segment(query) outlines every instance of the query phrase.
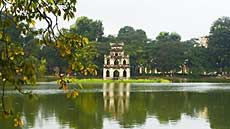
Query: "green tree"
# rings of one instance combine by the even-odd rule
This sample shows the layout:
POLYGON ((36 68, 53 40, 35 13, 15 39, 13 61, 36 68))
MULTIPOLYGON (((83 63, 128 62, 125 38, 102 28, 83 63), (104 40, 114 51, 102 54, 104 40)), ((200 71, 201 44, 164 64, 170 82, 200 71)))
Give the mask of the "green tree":
POLYGON ((230 18, 228 17, 223 17, 218 19, 213 23, 213 24, 210 29, 210 33, 208 42, 208 46, 209 52, 212 58, 213 64, 215 64, 218 69, 217 71, 221 72, 219 73, 225 72, 229 72, 230 70, 230 32, 230 18))
POLYGON ((135 36, 134 40, 136 40, 136 42, 145 43, 147 40, 147 36, 145 31, 141 29, 137 29, 135 33, 136 36, 135 36))
POLYGON ((180 42, 172 42, 166 41, 168 42, 162 42, 156 41, 151 43, 150 43, 146 46, 144 55, 145 61, 145 67, 147 67, 151 69, 156 69, 164 74, 171 73, 175 73, 181 70, 181 65, 184 64, 186 59, 187 59, 188 53, 187 53, 189 48, 187 45, 187 44, 180 42))
MULTIPOLYGON (((63 33, 59 30, 58 25, 58 20, 61 16, 64 20, 68 20, 74 18, 74 14, 76 11, 76 0, 41 0, 37 1, 31 0, 2 0, 0 3, 0 59, 0 83, 2 91, 1 105, 2 107, 3 115, 7 117, 13 113, 5 107, 4 98, 5 87, 9 85, 13 85, 20 93, 25 94, 31 94, 22 91, 20 86, 27 84, 34 84, 36 81, 36 73, 38 72, 36 59, 32 56, 27 56, 24 46, 25 45, 21 40, 21 38, 26 39, 25 37, 30 34, 35 35, 37 41, 41 46, 50 47, 57 49, 59 55, 63 58, 68 62, 67 73, 69 73, 72 71, 76 71, 81 73, 85 75, 89 73, 96 74, 95 66, 90 63, 91 56, 88 55, 92 53, 85 53, 91 50, 88 41, 88 39, 78 35, 69 33, 63 33), (37 21, 45 21, 46 25, 45 29, 34 30, 33 28, 37 21), (12 26, 17 28, 11 34, 12 26), (56 30, 59 34, 54 34, 56 30), (18 36, 14 35, 15 32, 18 36), (14 37, 20 37, 18 39, 14 37)), ((66 89, 66 82, 62 79, 60 82, 61 88, 66 89)), ((17 126, 22 126, 20 119, 16 119, 17 126)), ((44 60, 42 63, 44 64, 44 60)))
POLYGON ((175 32, 170 33, 168 32, 160 32, 158 36, 156 38, 157 41, 160 42, 177 42, 181 40, 181 36, 175 32))
POLYGON ((130 60, 132 76, 138 75, 137 74, 137 72, 138 66, 143 64, 144 60, 143 56, 144 50, 144 46, 147 45, 147 39, 148 41, 146 34, 144 30, 140 29, 135 30, 133 27, 129 26, 124 26, 119 30, 117 38, 118 41, 126 43, 125 44, 125 49, 124 47, 126 54, 130 54, 130 60))
POLYGON ((136 43, 141 44, 146 42, 147 40, 146 32, 144 30, 140 29, 135 30, 133 27, 129 26, 124 26, 122 29, 121 27, 118 33, 118 36, 117 37, 119 41, 126 43, 136 43))
POLYGON ((112 35, 108 35, 108 36, 103 37, 101 42, 110 42, 114 43, 118 42, 118 41, 117 37, 112 35))
POLYGON ((44 58, 45 60, 46 58, 47 64, 46 66, 47 70, 47 74, 52 75, 60 73, 64 73, 66 71, 67 65, 68 65, 66 60, 59 55, 59 51, 55 48, 51 46, 45 46, 47 47, 43 47, 40 51, 42 52, 40 52, 40 56, 44 58), (55 68, 57 68, 59 70, 58 73, 55 73, 55 68))
POLYGON ((151 61, 152 65, 158 67, 156 68, 164 74, 165 73, 173 72, 172 73, 178 72, 180 70, 180 66, 185 63, 184 62, 187 56, 186 53, 187 49, 186 45, 180 42, 174 43, 168 42, 165 42, 161 43, 156 43, 150 52, 152 58, 151 61))
POLYGON ((135 29, 133 27, 129 26, 126 26, 122 28, 121 27, 118 33, 118 37, 117 35, 118 40, 123 42, 126 43, 131 43, 135 36, 135 29))
POLYGON ((110 46, 109 42, 93 42, 92 45, 93 43, 98 54, 97 55, 94 59, 93 61, 95 65, 96 64, 98 67, 98 76, 101 77, 102 77, 103 73, 104 56, 104 55, 109 53, 110 47, 110 46))
POLYGON ((200 45, 197 41, 197 39, 191 39, 182 43, 186 44, 188 49, 187 54, 187 58, 185 62, 188 69, 186 70, 189 70, 189 74, 197 75, 201 74, 205 74, 203 73, 211 71, 213 66, 211 62, 210 64, 210 57, 207 48, 200 45))
POLYGON ((90 19, 84 16, 81 17, 80 17, 76 20, 75 24, 74 24, 70 27, 72 32, 74 32, 78 34, 88 38, 91 41, 101 41, 102 39, 102 37, 104 33, 103 31, 104 31, 103 25, 101 21, 99 20, 94 21, 93 19, 90 19))
POLYGON ((144 50, 145 50, 143 54, 144 64, 143 66, 149 69, 154 70, 156 69, 164 74, 167 73, 174 73, 179 71, 180 69, 181 71, 181 65, 184 64, 187 54, 187 52, 188 48, 186 44, 181 42, 180 39, 181 39, 180 35, 174 32, 170 34, 169 32, 160 32, 156 39, 151 41, 145 45, 144 50))

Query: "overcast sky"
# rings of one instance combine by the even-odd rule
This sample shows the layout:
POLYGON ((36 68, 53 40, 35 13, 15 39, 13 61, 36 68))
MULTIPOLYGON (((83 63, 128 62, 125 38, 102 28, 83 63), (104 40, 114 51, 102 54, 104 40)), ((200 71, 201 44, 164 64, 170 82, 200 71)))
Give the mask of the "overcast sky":
MULTIPOLYGON (((220 17, 225 16, 230 16, 230 0, 78 0, 77 9, 77 17, 82 16, 86 16, 95 20, 100 20, 103 22, 105 35, 112 34, 114 35, 117 34, 120 28, 126 25, 132 26, 136 29, 143 29, 147 34, 148 38, 154 39, 161 31, 176 32, 181 35, 183 40, 203 36, 208 34, 210 27, 215 20, 220 17)), ((71 20, 68 24, 73 24, 75 20, 71 20)), ((61 26, 67 27, 65 22, 61 26)))

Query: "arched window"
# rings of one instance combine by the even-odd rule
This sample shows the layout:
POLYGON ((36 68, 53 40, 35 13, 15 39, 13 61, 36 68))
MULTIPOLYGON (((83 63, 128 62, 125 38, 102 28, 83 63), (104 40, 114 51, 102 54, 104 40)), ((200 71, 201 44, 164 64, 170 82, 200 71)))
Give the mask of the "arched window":
POLYGON ((110 77, 110 73, 108 69, 106 72, 106 77, 110 77))
POLYGON ((123 65, 126 65, 126 60, 123 60, 123 65))
POLYGON ((119 77, 119 73, 118 70, 115 70, 113 74, 113 76, 115 79, 119 77))
POLYGON ((119 62, 117 58, 114 62, 114 65, 119 65, 119 62))
POLYGON ((127 73, 125 69, 123 72, 123 77, 127 77, 127 73))
POLYGON ((111 60, 107 59, 107 65, 110 65, 110 61, 111 60))

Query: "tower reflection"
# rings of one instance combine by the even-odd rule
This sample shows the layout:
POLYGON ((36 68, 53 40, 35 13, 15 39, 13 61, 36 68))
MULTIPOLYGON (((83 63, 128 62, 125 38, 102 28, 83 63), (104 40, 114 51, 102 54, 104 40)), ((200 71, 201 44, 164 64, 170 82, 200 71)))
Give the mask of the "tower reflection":
POLYGON ((119 119, 122 115, 124 112, 128 111, 129 107, 130 88, 130 84, 128 83, 104 83, 103 86, 103 92, 104 106, 104 110, 109 112, 111 113, 113 118, 115 119, 119 119))

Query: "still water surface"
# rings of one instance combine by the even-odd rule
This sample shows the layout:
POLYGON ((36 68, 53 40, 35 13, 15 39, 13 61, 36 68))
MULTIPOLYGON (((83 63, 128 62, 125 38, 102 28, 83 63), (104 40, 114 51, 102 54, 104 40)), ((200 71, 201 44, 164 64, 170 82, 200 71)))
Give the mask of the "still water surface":
MULTIPOLYGON (((230 84, 200 83, 183 83, 161 84, 143 84, 137 83, 133 84, 117 83, 83 84, 84 89, 80 89, 80 95, 75 99, 67 99, 66 95, 63 91, 58 89, 56 84, 51 83, 49 84, 40 84, 39 86, 31 87, 26 87, 27 90, 31 90, 38 95, 37 99, 29 99, 12 91, 7 91, 6 104, 11 107, 14 107, 14 111, 22 114, 25 125, 23 128, 28 129, 127 129, 125 128, 132 129, 230 129, 230 84)), ((0 129, 13 129, 11 121, 0 118, 0 129)))

